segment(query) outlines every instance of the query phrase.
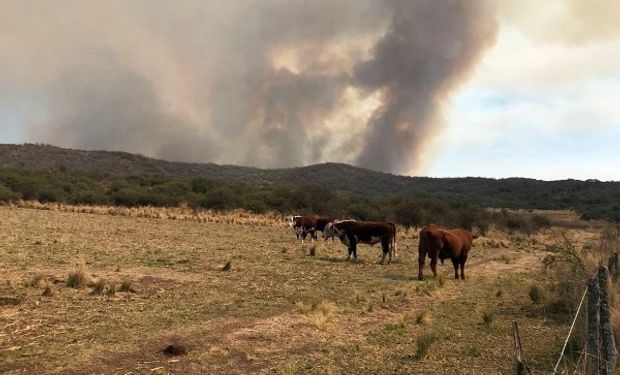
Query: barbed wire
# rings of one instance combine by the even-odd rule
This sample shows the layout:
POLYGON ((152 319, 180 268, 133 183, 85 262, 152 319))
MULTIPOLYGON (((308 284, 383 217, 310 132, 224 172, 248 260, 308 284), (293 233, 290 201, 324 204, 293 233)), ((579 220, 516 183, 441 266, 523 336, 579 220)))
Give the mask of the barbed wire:
POLYGON ((577 310, 567 337, 565 341, 561 352, 557 362, 553 370, 553 374, 558 374, 557 369, 560 364, 565 352, 566 347, 571 335, 578 317, 584 300, 587 293, 587 287, 586 287, 577 310))

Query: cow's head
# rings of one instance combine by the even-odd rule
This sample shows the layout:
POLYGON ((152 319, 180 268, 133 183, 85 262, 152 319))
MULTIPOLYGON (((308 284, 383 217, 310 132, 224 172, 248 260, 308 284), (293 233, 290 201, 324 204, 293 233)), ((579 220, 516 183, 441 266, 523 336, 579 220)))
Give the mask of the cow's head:
POLYGON ((334 237, 339 237, 343 234, 344 230, 345 229, 338 229, 338 227, 333 223, 335 222, 329 222, 325 227, 323 234, 324 239, 327 240, 330 238, 334 239, 334 237))
POLYGON ((335 230, 333 222, 328 222, 330 223, 327 223, 323 231, 323 237, 326 241, 327 240, 331 237, 333 239, 336 234, 336 230, 335 230))
POLYGON ((287 216, 285 220, 286 224, 290 227, 293 228, 295 224, 294 217, 292 216, 287 216))

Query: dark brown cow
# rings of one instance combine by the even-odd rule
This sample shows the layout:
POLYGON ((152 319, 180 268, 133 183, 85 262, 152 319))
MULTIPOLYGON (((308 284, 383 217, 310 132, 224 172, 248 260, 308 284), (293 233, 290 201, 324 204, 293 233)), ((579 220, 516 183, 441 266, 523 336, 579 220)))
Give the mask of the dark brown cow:
POLYGON ((450 258, 453 264, 455 273, 455 278, 459 278, 458 270, 460 266, 460 275, 461 279, 465 279, 464 269, 468 254, 473 242, 478 236, 464 229, 446 229, 430 223, 421 230, 419 238, 419 280, 423 279, 422 270, 424 266, 426 255, 431 260, 430 266, 434 276, 437 277, 436 267, 438 258, 443 263, 445 259, 450 258))
POLYGON ((373 245, 380 242, 382 246, 383 253, 380 264, 384 263, 386 255, 390 255, 388 262, 391 262, 392 255, 396 256, 396 228, 395 224, 387 222, 369 222, 350 220, 344 220, 326 224, 323 235, 326 240, 330 238, 338 237, 342 243, 348 247, 348 252, 347 261, 353 255, 354 259, 357 259, 357 244, 360 243, 373 245))
POLYGON ((313 215, 307 216, 292 216, 288 218, 288 224, 295 232, 298 240, 301 238, 302 244, 308 234, 310 234, 313 240, 317 240, 317 236, 316 232, 317 230, 322 232, 327 224, 335 219, 332 218, 320 217, 313 215))

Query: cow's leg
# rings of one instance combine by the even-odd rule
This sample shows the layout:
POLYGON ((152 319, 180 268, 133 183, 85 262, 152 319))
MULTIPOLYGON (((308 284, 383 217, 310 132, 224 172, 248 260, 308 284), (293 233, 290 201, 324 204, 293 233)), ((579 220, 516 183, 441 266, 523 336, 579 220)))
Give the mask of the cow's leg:
POLYGON ((349 261, 353 252, 352 241, 351 243, 348 239, 348 237, 345 233, 344 237, 340 237, 342 238, 340 239, 344 238, 346 241, 348 251, 348 255, 346 259, 348 261, 349 261))
POLYGON ((302 242, 303 244, 303 239, 304 241, 308 234, 310 234, 312 238, 312 236, 311 232, 304 229, 303 232, 303 236, 302 242))
POLYGON ((459 275, 458 273, 460 262, 460 261, 456 259, 452 259, 452 261, 455 273, 455 279, 459 279, 459 275))
POLYGON ((392 255, 390 251, 390 247, 389 242, 383 241, 382 242, 382 250, 383 252, 380 264, 384 264, 384 262, 387 254, 388 255, 389 253, 388 262, 388 263, 392 263, 391 262, 392 255))
POLYGON ((465 268, 466 259, 463 259, 460 264, 461 270, 461 279, 464 280, 465 278, 464 268, 465 268))
POLYGON ((426 254, 422 251, 419 251, 419 257, 418 262, 419 268, 419 272, 418 276, 419 280, 423 280, 423 269, 425 261, 426 254))
POLYGON ((437 278, 437 269, 436 271, 437 263, 437 255, 431 257, 431 259, 430 266, 434 277, 437 278))
POLYGON ((349 241, 351 241, 350 245, 351 251, 353 255, 354 259, 354 261, 357 261, 357 242, 355 238, 353 238, 349 241))

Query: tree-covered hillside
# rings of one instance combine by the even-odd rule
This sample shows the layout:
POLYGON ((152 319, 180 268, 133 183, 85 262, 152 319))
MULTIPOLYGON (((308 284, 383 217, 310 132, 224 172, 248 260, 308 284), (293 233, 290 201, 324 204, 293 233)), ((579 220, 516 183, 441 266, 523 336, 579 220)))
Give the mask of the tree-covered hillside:
POLYGON ((466 178, 435 178, 399 176, 336 163, 327 163, 297 168, 275 169, 264 169, 224 165, 170 162, 122 152, 73 150, 44 145, 0 145, 0 169, 19 171, 69 171, 82 173, 97 181, 103 181, 111 177, 132 176, 159 176, 168 180, 202 177, 215 181, 261 190, 296 189, 303 195, 306 191, 305 187, 321 188, 323 193, 352 195, 373 198, 387 198, 396 196, 414 199, 431 199, 465 203, 485 207, 520 209, 572 209, 578 212, 585 218, 604 218, 620 221, 620 182, 584 181, 575 180, 545 181, 521 178, 495 179, 470 177, 466 178))

